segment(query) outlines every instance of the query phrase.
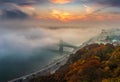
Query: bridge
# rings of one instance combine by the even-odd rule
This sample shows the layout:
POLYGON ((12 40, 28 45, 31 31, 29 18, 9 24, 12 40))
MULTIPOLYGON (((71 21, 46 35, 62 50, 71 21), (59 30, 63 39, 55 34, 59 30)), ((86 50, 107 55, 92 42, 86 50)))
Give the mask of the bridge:
MULTIPOLYGON (((29 82, 29 79, 34 78, 38 76, 44 75, 50 72, 52 73, 53 72, 58 69, 59 69, 60 66, 64 65, 67 60, 69 56, 69 54, 65 55, 64 55, 56 61, 54 61, 47 65, 42 67, 41 70, 35 72, 21 77, 8 81, 9 82, 29 82)), ((77 49, 78 47, 72 45, 65 42, 61 40, 59 42, 59 50, 56 51, 58 52, 62 54, 65 52, 64 47, 73 48, 73 49, 77 49)), ((53 50, 55 51, 57 50, 53 50)))
POLYGON ((75 49, 78 48, 78 47, 65 42, 62 40, 60 40, 59 43, 59 51, 62 55, 65 51, 64 52, 64 47, 71 48, 75 49))
POLYGON ((64 40, 60 40, 58 44, 58 47, 60 48, 56 49, 48 49, 49 51, 57 53, 62 55, 63 54, 67 54, 72 53, 70 51, 66 51, 65 48, 69 48, 74 50, 78 48, 78 47, 63 41, 64 40))

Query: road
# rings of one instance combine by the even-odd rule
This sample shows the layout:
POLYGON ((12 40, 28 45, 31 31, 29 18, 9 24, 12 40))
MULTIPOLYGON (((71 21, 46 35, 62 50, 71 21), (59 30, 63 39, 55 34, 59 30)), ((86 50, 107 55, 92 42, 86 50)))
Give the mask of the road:
POLYGON ((69 55, 65 55, 59 59, 54 61, 48 65, 45 66, 41 68, 41 70, 35 72, 21 77, 14 79, 10 81, 7 82, 28 82, 28 79, 32 79, 34 77, 40 76, 44 75, 48 73, 53 73, 58 69, 59 69, 60 66, 64 65, 69 57, 69 55))

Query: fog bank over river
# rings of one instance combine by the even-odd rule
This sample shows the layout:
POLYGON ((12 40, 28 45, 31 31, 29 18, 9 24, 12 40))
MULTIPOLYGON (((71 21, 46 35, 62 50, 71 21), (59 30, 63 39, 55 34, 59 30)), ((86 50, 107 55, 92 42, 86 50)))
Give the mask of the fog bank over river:
POLYGON ((34 72, 38 70, 43 66, 44 66, 53 61, 61 57, 61 55, 57 53, 50 52, 48 49, 52 49, 58 47, 59 41, 61 39, 66 42, 77 46, 81 45, 84 42, 97 35, 101 32, 101 30, 105 28, 107 29, 113 28, 113 26, 112 26, 109 28, 108 27, 110 26, 104 25, 98 26, 97 29, 95 24, 93 27, 94 28, 87 26, 84 28, 79 26, 75 27, 54 27, 54 29, 52 25, 52 27, 44 26, 35 25, 29 24, 31 25, 25 25, 25 23, 14 23, 8 24, 8 22, 4 23, 0 23, 0 82, 2 82, 13 79, 20 76, 34 72))

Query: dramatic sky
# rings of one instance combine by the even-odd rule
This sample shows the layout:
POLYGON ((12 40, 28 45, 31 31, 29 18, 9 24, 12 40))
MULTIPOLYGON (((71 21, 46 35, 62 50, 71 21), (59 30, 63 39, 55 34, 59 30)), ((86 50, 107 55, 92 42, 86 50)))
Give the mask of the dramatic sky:
POLYGON ((92 37, 93 37, 100 33, 102 29, 120 28, 120 0, 0 0, 0 66, 1 64, 0 71, 0 82, 5 82, 1 80, 10 80, 13 74, 13 77, 19 74, 26 72, 28 73, 34 69, 39 69, 39 66, 41 66, 49 63, 57 59, 55 58, 60 56, 59 55, 55 53, 54 54, 47 50, 55 47, 58 47, 59 41, 61 39, 66 42, 79 46, 79 45, 92 37), (14 74, 14 73, 16 69, 16 74, 14 74))
POLYGON ((118 0, 0 0, 0 14, 1 18, 20 18, 31 18, 40 20, 49 21, 49 20, 58 21, 66 22, 73 21, 84 21, 91 20, 95 21, 112 20, 116 21, 120 19, 120 1, 118 0))

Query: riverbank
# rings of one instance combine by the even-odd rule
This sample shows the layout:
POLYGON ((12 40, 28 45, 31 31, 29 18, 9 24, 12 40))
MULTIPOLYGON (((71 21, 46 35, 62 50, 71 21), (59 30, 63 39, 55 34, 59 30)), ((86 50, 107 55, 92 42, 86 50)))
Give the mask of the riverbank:
POLYGON ((116 78, 120 78, 120 46, 115 46, 112 44, 90 44, 78 50, 75 54, 71 54, 66 64, 62 66, 53 74, 49 74, 33 78, 34 79, 29 79, 29 81, 27 82, 75 82, 73 81, 80 82, 106 82, 106 79, 116 78))
POLYGON ((68 60, 70 55, 76 53, 77 50, 78 52, 78 50, 86 45, 86 43, 83 43, 82 45, 78 47, 70 53, 65 55, 64 55, 60 58, 45 66, 41 68, 41 70, 35 72, 21 77, 8 81, 9 82, 20 82, 18 81, 23 82, 30 82, 28 80, 39 76, 43 76, 48 74, 52 74, 56 72, 55 71, 59 69, 59 68, 65 64, 66 64, 66 63, 68 60))

